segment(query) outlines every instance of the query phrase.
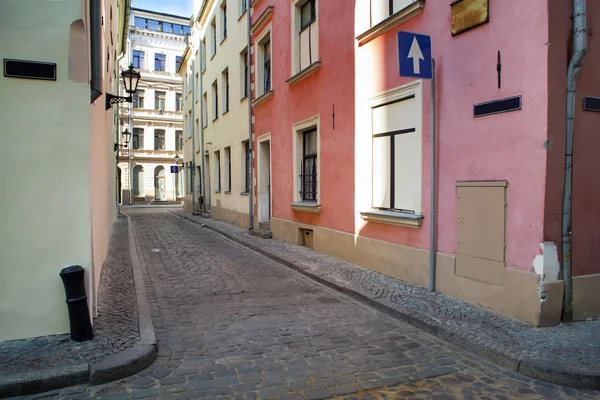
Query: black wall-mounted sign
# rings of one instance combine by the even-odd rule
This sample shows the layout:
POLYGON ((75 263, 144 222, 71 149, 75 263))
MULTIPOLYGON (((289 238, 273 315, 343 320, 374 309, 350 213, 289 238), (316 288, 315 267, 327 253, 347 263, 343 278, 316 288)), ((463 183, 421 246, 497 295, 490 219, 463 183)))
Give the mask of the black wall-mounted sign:
POLYGON ((28 79, 49 80, 56 81, 56 63, 33 61, 10 59, 4 59, 4 76, 7 77, 28 79))
POLYGON ((596 97, 586 96, 584 98, 584 110, 589 111, 593 111, 600 112, 600 97, 596 97))
POLYGON ((522 109, 522 100, 521 96, 515 96, 509 98, 501 99, 487 102, 474 105, 474 117, 478 117, 513 111, 516 111, 522 109))

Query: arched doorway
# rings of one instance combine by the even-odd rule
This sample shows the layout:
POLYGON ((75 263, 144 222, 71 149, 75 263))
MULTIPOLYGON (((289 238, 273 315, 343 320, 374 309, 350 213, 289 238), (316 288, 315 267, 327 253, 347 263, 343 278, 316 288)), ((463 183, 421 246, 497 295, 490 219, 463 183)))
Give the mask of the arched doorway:
POLYGON ((133 197, 141 197, 145 196, 144 175, 144 170, 142 165, 136 165, 133 169, 133 174, 132 191, 133 197))
POLYGON ((154 171, 155 183, 155 200, 160 201, 166 201, 166 175, 165 168, 161 166, 157 166, 154 171))

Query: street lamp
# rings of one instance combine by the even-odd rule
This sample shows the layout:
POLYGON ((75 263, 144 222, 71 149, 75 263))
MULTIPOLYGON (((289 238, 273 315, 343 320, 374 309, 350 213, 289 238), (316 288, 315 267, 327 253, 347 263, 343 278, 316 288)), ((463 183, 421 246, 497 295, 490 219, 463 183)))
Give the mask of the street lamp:
POLYGON ((136 92, 137 88, 141 75, 139 71, 135 71, 133 65, 131 64, 128 69, 121 72, 126 93, 130 96, 116 96, 106 92, 106 110, 111 108, 112 104, 128 102, 131 103, 133 102, 132 94, 136 92))
POLYGON ((179 156, 180 155, 176 155, 175 158, 175 160, 177 167, 183 167, 184 165, 183 159, 182 161, 179 156))
POLYGON ((126 128, 126 130, 122 132, 122 135, 124 144, 115 143, 114 146, 114 151, 116 152, 119 147, 124 148, 128 148, 129 141, 130 139, 131 134, 126 128))

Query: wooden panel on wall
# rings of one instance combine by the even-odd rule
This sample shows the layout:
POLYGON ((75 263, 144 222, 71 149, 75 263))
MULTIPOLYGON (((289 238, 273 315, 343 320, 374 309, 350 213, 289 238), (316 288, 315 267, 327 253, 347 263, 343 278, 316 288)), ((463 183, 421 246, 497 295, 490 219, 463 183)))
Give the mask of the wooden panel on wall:
POLYGON ((502 286, 504 280, 503 276, 505 264, 506 200, 506 182, 459 182, 457 186, 457 249, 456 274, 462 276, 502 286))
POLYGON ((451 4, 451 28, 453 37, 463 32, 483 24, 489 22, 489 0, 457 0, 451 4))

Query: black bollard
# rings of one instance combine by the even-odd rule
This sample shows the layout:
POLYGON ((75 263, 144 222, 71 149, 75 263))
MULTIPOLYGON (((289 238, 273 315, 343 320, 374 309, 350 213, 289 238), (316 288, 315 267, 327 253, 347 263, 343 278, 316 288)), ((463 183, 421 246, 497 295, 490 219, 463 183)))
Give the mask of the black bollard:
POLYGON ((60 275, 64 285, 70 322, 71 339, 80 342, 93 339, 94 335, 93 329, 91 323, 87 301, 87 296, 85 291, 84 278, 84 269, 80 266, 76 265, 62 269, 60 275))

